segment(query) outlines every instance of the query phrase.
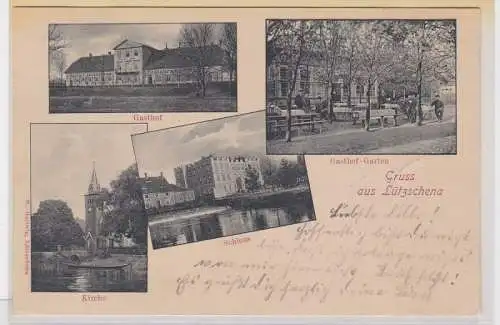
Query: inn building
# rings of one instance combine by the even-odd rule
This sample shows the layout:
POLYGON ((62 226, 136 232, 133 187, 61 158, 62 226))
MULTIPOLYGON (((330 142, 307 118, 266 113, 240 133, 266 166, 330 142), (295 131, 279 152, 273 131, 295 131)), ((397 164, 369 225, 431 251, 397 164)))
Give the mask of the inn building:
MULTIPOLYGON (((320 59, 310 59, 299 66, 294 90, 292 94, 292 99, 298 94, 307 94, 309 98, 321 98, 321 100, 327 100, 330 96, 330 89, 325 77, 325 72, 320 63, 320 59)), ((267 97, 269 101, 283 100, 287 98, 288 93, 295 70, 293 65, 287 62, 286 58, 278 56, 269 63, 267 69, 267 97)), ((334 77, 333 90, 333 98, 334 102, 343 103, 347 103, 349 87, 346 69, 339 68, 334 77)), ((353 104, 360 103, 367 103, 368 95, 367 97, 368 85, 365 83, 353 81, 351 84, 351 101, 353 104)), ((377 81, 372 85, 370 103, 377 103, 377 98, 378 82, 377 81)), ((343 65, 337 64, 341 67, 343 65)))
MULTIPOLYGON (((65 74, 66 85, 72 87, 127 86, 150 85, 180 85, 197 83, 199 78, 197 65, 200 55, 201 48, 189 47, 179 43, 177 47, 170 48, 167 43, 164 49, 159 50, 148 45, 130 40, 123 40, 105 55, 93 55, 92 53, 75 61, 66 69, 65 74)), ((225 52, 220 46, 213 44, 203 48, 204 57, 206 61, 205 69, 207 82, 235 81, 227 66, 225 52)))
POLYGON ((232 155, 220 154, 213 154, 203 157, 199 160, 192 163, 180 166, 174 169, 174 173, 176 178, 176 185, 181 186, 186 185, 187 188, 193 189, 198 196, 208 196, 216 198, 221 198, 233 194, 247 191, 245 180, 248 168, 253 169, 257 174, 258 182, 262 185, 264 184, 260 165, 260 159, 255 156, 232 155))

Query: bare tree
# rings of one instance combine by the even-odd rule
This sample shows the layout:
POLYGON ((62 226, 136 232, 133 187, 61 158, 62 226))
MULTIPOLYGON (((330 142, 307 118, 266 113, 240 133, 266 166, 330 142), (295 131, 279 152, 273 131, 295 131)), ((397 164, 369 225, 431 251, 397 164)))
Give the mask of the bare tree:
POLYGON ((408 69, 414 77, 417 90, 417 119, 418 125, 422 125, 423 119, 423 114, 422 107, 424 82, 429 83, 436 80, 446 80, 455 79, 455 41, 456 31, 454 22, 450 21, 441 21, 419 20, 408 23, 405 32, 405 44, 407 48, 407 59, 408 69))
POLYGON ((215 51, 214 47, 215 29, 216 24, 184 24, 181 28, 179 40, 184 44, 193 50, 185 53, 186 56, 193 64, 196 70, 196 75, 199 87, 201 91, 201 96, 205 98, 208 78, 208 69, 214 62, 215 51))
POLYGON ((347 102, 348 107, 352 107, 352 85, 354 81, 360 79, 359 73, 361 66, 359 58, 359 53, 361 49, 359 47, 359 37, 357 28, 360 22, 357 21, 344 21, 344 31, 346 35, 345 44, 345 55, 347 60, 346 65, 347 65, 346 82, 348 87, 347 102))
POLYGON ((369 21, 362 24, 359 30, 361 34, 360 41, 363 49, 360 53, 360 57, 362 61, 362 72, 367 85, 367 90, 366 94, 368 107, 367 105, 365 116, 365 127, 367 131, 369 130, 372 93, 377 82, 384 79, 389 75, 395 63, 388 39, 384 29, 385 27, 383 22, 379 21, 369 21))
POLYGON ((221 44, 225 52, 226 62, 227 63, 230 75, 230 81, 233 85, 233 75, 235 80, 237 80, 237 27, 236 23, 228 23, 224 25, 222 33, 221 44))
POLYGON ((63 80, 66 61, 64 50, 65 48, 69 47, 69 42, 65 39, 63 34, 58 26, 51 23, 48 28, 48 49, 49 61, 54 70, 57 74, 59 78, 63 80))
POLYGON ((291 142, 291 130, 292 118, 291 114, 292 102, 292 97, 296 88, 297 78, 300 67, 306 63, 310 56, 310 50, 312 46, 312 38, 314 31, 313 25, 310 21, 300 20, 282 20, 274 25, 275 21, 269 20, 267 27, 274 26, 280 28, 274 28, 271 33, 267 33, 267 51, 269 51, 271 45, 274 52, 274 58, 287 66, 287 87, 286 91, 287 95, 287 142, 291 142))
POLYGON ((64 37, 58 26, 54 24, 50 24, 48 28, 48 40, 49 54, 56 52, 68 47, 69 45, 68 41, 64 39, 64 37))
POLYGON ((334 107, 334 101, 336 78, 338 75, 338 66, 340 57, 341 43, 343 40, 340 21, 330 20, 326 21, 322 21, 318 22, 319 32, 319 56, 322 67, 321 71, 323 75, 323 79, 327 86, 329 93, 329 119, 331 124, 335 120, 336 120, 333 107, 334 107))
POLYGON ((58 74, 59 79, 64 79, 64 74, 66 66, 66 59, 64 53, 60 52, 57 53, 59 53, 54 61, 54 65, 58 74))

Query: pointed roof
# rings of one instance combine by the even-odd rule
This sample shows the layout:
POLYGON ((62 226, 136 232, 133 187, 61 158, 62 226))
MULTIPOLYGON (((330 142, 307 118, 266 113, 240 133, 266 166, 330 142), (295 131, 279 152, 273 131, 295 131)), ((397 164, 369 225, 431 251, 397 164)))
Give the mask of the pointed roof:
POLYGON ((119 49, 134 48, 146 46, 144 44, 126 39, 125 39, 112 49, 116 50, 119 49))
POLYGON ((95 167, 95 160, 93 163, 93 169, 92 171, 91 178, 88 189, 88 193, 96 193, 100 192, 100 186, 98 181, 96 172, 95 167))

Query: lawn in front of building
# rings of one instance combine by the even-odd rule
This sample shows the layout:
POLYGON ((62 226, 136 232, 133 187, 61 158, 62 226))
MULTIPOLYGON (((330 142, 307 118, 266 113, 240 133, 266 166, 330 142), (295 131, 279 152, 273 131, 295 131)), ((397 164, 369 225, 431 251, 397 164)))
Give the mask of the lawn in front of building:
POLYGON ((237 108, 236 97, 228 96, 208 96, 204 98, 199 97, 179 96, 51 96, 49 99, 49 113, 143 113, 180 112, 236 112, 237 108))

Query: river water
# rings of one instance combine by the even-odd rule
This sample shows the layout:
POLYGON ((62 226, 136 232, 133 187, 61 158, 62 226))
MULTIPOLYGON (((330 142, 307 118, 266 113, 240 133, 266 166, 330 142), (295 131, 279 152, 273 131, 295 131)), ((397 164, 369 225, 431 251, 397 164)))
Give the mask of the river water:
POLYGON ((154 249, 172 246, 229 236, 255 231, 290 225, 297 223, 315 220, 314 210, 312 204, 304 204, 304 202, 297 202, 283 207, 248 208, 244 209, 224 208, 221 212, 221 208, 208 208, 194 217, 183 217, 194 212, 187 209, 181 213, 176 213, 175 217, 167 213, 161 216, 155 216, 155 221, 149 223, 150 231, 154 249))
POLYGON ((147 292, 147 260, 146 256, 123 256, 124 259, 128 259, 132 264, 132 273, 130 274, 123 270, 105 270, 85 269, 69 268, 57 263, 52 257, 55 253, 45 252, 41 253, 32 253, 31 266, 31 280, 31 292, 147 292))

